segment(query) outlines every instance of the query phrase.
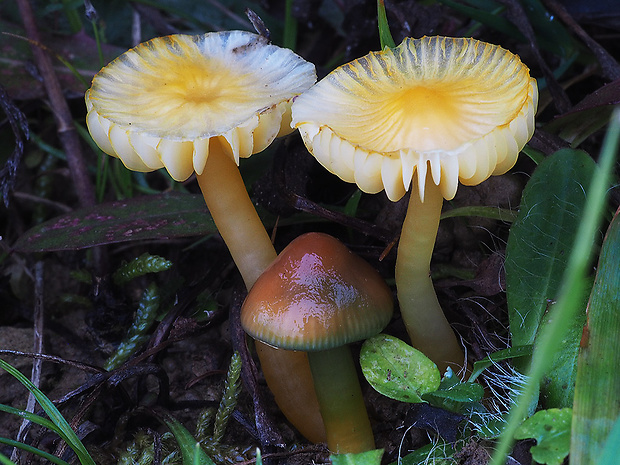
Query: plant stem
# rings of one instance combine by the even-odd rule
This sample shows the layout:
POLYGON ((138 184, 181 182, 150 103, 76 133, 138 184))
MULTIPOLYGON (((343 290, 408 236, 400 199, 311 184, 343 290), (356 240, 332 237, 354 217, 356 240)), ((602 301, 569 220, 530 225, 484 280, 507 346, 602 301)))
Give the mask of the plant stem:
POLYGON ((322 416, 326 429, 328 449, 332 452, 338 454, 366 452, 375 448, 374 438, 367 413, 353 359, 348 346, 342 346, 330 350, 314 352, 309 352, 308 357, 322 416))
POLYGON ((32 53, 36 64, 43 79, 43 83, 50 102, 50 106, 58 127, 57 132, 67 157, 68 164, 81 206, 95 205, 95 195, 94 188, 88 174, 77 132, 75 128, 70 110, 55 72, 50 58, 38 44, 42 44, 35 21, 31 3, 27 0, 18 0, 17 2, 27 35, 31 42, 32 53))
MULTIPOLYGON (((203 173, 197 176, 202 193, 213 219, 241 274, 248 290, 252 287, 258 278, 277 256, 276 252, 247 192, 245 185, 237 166, 231 157, 226 154, 219 143, 212 138, 209 154, 203 173)), ((305 353, 280 350, 256 341, 256 345, 261 347, 259 355, 267 383, 274 394, 276 402, 284 414, 307 438, 325 438, 323 426, 305 353), (322 430, 315 430, 318 426, 322 430)))
POLYGON ((448 366, 458 373, 464 365, 464 354, 439 304, 430 276, 430 263, 438 230, 443 200, 440 188, 436 186, 429 175, 426 180, 424 202, 420 198, 418 192, 417 177, 414 177, 411 188, 411 195, 399 242, 395 274, 398 299, 402 316, 413 345, 436 363, 442 374, 448 366))

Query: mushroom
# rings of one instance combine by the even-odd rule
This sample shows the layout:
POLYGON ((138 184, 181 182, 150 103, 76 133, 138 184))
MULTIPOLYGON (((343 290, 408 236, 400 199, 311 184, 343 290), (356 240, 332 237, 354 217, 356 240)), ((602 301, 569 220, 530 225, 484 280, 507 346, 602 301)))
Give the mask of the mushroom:
MULTIPOLYGON (((174 35, 152 39, 124 53, 101 70, 93 79, 91 88, 86 92, 87 124, 93 139, 104 152, 121 160, 128 169, 144 172, 165 168, 174 180, 183 181, 195 173, 208 208, 241 274, 248 290, 276 256, 276 252, 247 192, 237 166, 240 158, 262 151, 278 136, 290 133, 290 108, 292 99, 309 88, 316 80, 315 67, 291 51, 271 44, 262 36, 242 31, 226 31, 193 36, 174 35)), ((277 400, 280 392, 287 392, 292 367, 304 367, 304 354, 263 348, 284 375, 267 380, 277 400)), ((320 441, 325 432, 305 429, 306 418, 315 418, 311 425, 322 425, 314 392, 306 392, 308 401, 293 411, 283 411, 305 436, 320 441)), ((306 370, 299 375, 310 379, 311 375, 305 362, 306 370)))
POLYGON ((335 453, 357 453, 374 449, 374 441, 355 366, 347 344, 378 334, 390 321, 393 310, 393 302, 390 290, 376 270, 332 236, 320 233, 307 233, 293 240, 261 276, 250 291, 241 309, 241 323, 246 332, 256 339, 276 347, 307 352, 317 395, 326 430, 328 448, 335 453))
POLYGON ((466 185, 476 185, 492 175, 503 174, 513 166, 520 151, 533 134, 538 95, 536 83, 519 57, 498 46, 467 38, 425 37, 419 39, 406 38, 399 46, 370 54, 337 68, 294 102, 292 123, 300 132, 307 148, 324 167, 347 182, 355 182, 363 192, 374 193, 384 190, 391 201, 398 201, 410 188, 412 192, 401 233, 396 262, 396 287, 402 316, 413 344, 444 370, 449 366, 456 370, 464 365, 463 351, 441 309, 430 276, 430 262, 437 232, 443 199, 453 199, 459 181, 466 185))

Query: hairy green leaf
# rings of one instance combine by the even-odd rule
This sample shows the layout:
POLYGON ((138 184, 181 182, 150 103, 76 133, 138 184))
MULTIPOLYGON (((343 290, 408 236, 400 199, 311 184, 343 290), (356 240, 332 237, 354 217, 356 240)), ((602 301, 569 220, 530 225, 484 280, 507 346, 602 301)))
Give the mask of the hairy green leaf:
MULTIPOLYGON (((589 155, 581 151, 566 149, 555 153, 539 164, 523 193, 518 217, 511 229, 506 251, 506 284, 511 337, 513 345, 533 345, 540 327, 558 295, 563 276, 583 213, 586 199, 585 190, 592 176, 595 164, 589 155)), ((541 386, 543 400, 548 407, 564 407, 572 405, 572 401, 578 344, 585 316, 586 295, 582 299, 583 304, 567 335, 554 355, 554 362, 541 386)), ((516 365, 523 369, 527 364, 516 360, 516 365)))
POLYGON ((380 334, 369 339, 363 344, 360 356, 360 362, 363 374, 375 390, 388 397, 405 402, 414 403, 424 402, 420 395, 436 390, 440 384, 440 374, 436 365, 421 352, 415 349, 399 339, 388 335, 380 334))
POLYGON ((380 465, 383 452, 383 448, 354 454, 343 454, 331 455, 330 458, 333 465, 380 465))
POLYGON ((537 444, 531 448, 532 458, 538 463, 550 465, 560 465, 569 452, 570 446, 570 440, 572 409, 568 408, 560 409, 555 408, 547 410, 541 410, 525 421, 517 430, 515 434, 515 439, 527 439, 532 438, 537 440, 537 444))

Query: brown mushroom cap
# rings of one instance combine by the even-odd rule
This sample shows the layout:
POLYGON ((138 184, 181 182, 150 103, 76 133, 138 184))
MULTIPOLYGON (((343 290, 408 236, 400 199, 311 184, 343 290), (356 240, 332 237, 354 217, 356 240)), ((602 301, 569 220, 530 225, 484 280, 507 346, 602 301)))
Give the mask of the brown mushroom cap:
POLYGON ((391 291, 377 271, 365 261, 353 253, 338 240, 328 235, 319 233, 308 233, 292 241, 265 272, 259 278, 248 294, 241 311, 241 323, 246 332, 251 336, 273 346, 291 350, 318 351, 340 346, 367 338, 380 332, 390 321, 393 310, 393 301, 391 291))

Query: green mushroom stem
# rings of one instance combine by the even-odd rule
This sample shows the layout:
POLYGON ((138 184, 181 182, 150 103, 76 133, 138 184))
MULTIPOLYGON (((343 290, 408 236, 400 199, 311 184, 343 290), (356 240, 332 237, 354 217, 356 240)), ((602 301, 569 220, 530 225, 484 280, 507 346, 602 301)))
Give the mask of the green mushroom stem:
POLYGON ((375 449, 375 444, 372 430, 366 409, 353 359, 348 346, 341 346, 333 349, 315 352, 308 352, 308 358, 313 378, 316 393, 326 429, 328 450, 338 454, 349 453, 358 453, 375 449))
POLYGON ((337 454, 358 453, 374 449, 375 444, 354 361, 347 344, 363 340, 379 333, 388 325, 393 313, 393 300, 391 291, 379 273, 371 266, 334 237, 321 233, 306 233, 292 241, 261 276, 246 297, 240 313, 241 324, 249 335, 272 346, 306 352, 330 451, 337 454))
POLYGON ((421 351, 437 364, 443 374, 448 366, 458 373, 465 364, 464 354, 458 341, 439 304, 430 274, 430 264, 438 229, 443 200, 443 196, 439 187, 435 185, 429 175, 426 179, 423 201, 418 194, 417 176, 413 178, 408 210, 402 228, 398 249, 395 273, 397 292, 402 318, 414 346, 421 351))
MULTIPOLYGON (((209 211, 241 274, 247 289, 250 290, 258 278, 273 261, 277 255, 269 236, 252 203, 238 168, 233 159, 221 150, 216 150, 217 142, 212 142, 204 171, 196 177, 209 211)), ((325 432, 305 353, 274 348, 256 340, 257 351, 266 381, 272 392, 276 402, 284 414, 299 431, 312 442, 321 442, 325 440, 325 432)))

